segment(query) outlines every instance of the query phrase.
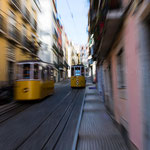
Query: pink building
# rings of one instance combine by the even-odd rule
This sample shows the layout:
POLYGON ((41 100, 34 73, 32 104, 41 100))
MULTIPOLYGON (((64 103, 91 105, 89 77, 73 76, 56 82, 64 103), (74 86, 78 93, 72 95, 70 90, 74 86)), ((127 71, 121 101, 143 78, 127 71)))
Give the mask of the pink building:
MULTIPOLYGON (((96 37, 94 37, 95 43, 92 48, 94 51, 93 56, 93 60, 97 62, 97 86, 100 93, 105 102, 105 104, 113 118, 114 118, 128 145, 131 149, 140 150, 150 150, 150 97, 150 33, 150 1, 146 0, 140 1, 131 1, 126 0, 122 1, 117 0, 113 1, 109 5, 109 9, 105 15, 104 13, 104 20, 100 18, 98 24, 104 21, 104 32, 96 37)), ((91 14, 89 14, 90 21, 90 27, 94 24, 93 11, 91 11, 96 5, 92 0, 90 8, 91 14)), ((90 28, 91 33, 96 35, 94 32, 95 29, 90 28)), ((104 10, 100 5, 97 9, 104 10)), ((99 32, 101 32, 101 28, 98 28, 99 32)), ((107 9, 107 3, 104 8, 107 9)), ((99 25, 95 24, 95 28, 99 25)))

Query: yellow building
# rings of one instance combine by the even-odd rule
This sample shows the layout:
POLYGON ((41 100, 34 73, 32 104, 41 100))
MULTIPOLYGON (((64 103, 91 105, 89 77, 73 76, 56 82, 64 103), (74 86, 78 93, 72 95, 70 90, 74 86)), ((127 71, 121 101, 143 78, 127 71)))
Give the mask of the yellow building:
POLYGON ((37 54, 39 46, 38 42, 37 31, 37 15, 39 10, 40 12, 39 4, 38 0, 0 0, 0 88, 12 84, 15 78, 16 68, 15 63, 18 61, 25 60, 38 59, 37 54))

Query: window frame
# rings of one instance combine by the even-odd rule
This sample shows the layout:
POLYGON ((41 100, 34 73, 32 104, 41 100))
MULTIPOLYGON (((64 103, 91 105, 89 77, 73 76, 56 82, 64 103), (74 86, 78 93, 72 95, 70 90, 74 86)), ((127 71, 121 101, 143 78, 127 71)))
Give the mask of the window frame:
POLYGON ((118 87, 119 89, 123 89, 126 88, 125 77, 125 63, 124 56, 124 52, 123 48, 121 48, 117 55, 117 77, 118 87))
POLYGON ((40 63, 36 62, 38 63, 28 62, 26 63, 19 63, 15 64, 17 65, 17 70, 16 81, 40 81, 41 79, 41 74, 40 65, 41 67, 40 63), (30 78, 28 79, 24 79, 23 76, 23 65, 27 65, 26 64, 30 65, 30 78), (38 79, 34 79, 34 64, 38 64, 39 66, 38 79), (18 77, 18 66, 20 66, 20 72, 19 70, 20 76, 21 77, 18 77))

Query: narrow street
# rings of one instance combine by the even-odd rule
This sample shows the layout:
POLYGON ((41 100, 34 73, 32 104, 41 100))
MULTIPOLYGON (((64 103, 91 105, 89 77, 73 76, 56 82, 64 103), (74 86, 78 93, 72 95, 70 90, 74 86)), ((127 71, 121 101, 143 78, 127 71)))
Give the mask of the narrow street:
POLYGON ((73 139, 76 131, 76 127, 78 122, 78 117, 79 117, 84 94, 84 89, 71 89, 69 80, 68 82, 63 82, 56 84, 55 88, 55 92, 53 96, 48 97, 42 101, 36 102, 14 102, 1 107, 0 110, 0 149, 10 150, 19 149, 31 149, 35 150, 42 149, 62 149, 62 145, 66 147, 65 149, 71 149, 74 139, 73 139))
POLYGON ((0 0, 0 104, 0 150, 92 150, 150 150, 150 46, 150 0, 0 0))
POLYGON ((128 149, 119 131, 113 123, 112 119, 108 115, 104 105, 100 98, 97 90, 94 83, 93 85, 89 77, 85 90, 84 88, 72 89, 70 86, 70 80, 66 80, 58 83, 55 86, 55 92, 53 96, 48 97, 41 101, 37 102, 30 101, 28 102, 14 102, 1 106, 0 111, 0 149, 11 150, 17 149, 24 150, 39 150, 43 149, 52 150, 101 150, 126 150, 128 149))

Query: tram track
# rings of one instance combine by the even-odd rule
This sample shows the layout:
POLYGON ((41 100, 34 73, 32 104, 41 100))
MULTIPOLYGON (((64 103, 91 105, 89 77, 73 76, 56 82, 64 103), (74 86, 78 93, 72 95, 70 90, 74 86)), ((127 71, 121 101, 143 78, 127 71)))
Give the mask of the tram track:
POLYGON ((80 92, 78 91, 79 92, 75 95, 76 96, 72 98, 71 102, 67 108, 66 109, 64 113, 60 119, 59 122, 56 127, 52 134, 51 134, 45 143, 44 143, 42 148, 40 149, 44 150, 47 149, 47 145, 48 147, 48 149, 54 149, 62 134, 64 130, 69 119, 71 114, 76 102, 75 101, 75 100, 79 95, 80 92))
POLYGON ((80 93, 79 89, 78 92, 75 96, 74 98, 73 96, 72 102, 68 107, 60 120, 59 123, 53 132, 53 134, 49 136, 48 140, 45 143, 41 149, 44 150, 48 149, 50 150, 54 150, 56 148, 57 144, 59 141, 64 131, 65 130, 71 116, 74 109, 76 105, 76 101, 78 98, 80 94, 80 93))
POLYGON ((74 101, 79 92, 79 90, 73 90, 69 92, 63 99, 55 108, 50 114, 48 114, 46 118, 39 124, 37 128, 35 128, 25 140, 20 143, 16 149, 30 149, 31 144, 28 144, 32 142, 32 146, 33 149, 37 149, 38 146, 38 149, 42 149, 42 147, 44 147, 51 137, 60 126, 61 121, 65 118, 64 117, 68 111, 74 103, 76 101, 74 101), (39 134, 40 132, 40 136, 42 136, 45 138, 40 138, 40 140, 38 142, 34 140, 39 134), (46 131, 46 128, 50 128, 48 129, 46 131), (44 128, 44 132, 43 130, 44 128), (48 131, 50 132, 47 132, 48 131))
MULTIPOLYGON (((11 106, 7 106, 7 109, 2 109, 0 112, 0 137, 1 135, 0 144, 0 148, 1 150, 4 146, 7 150, 16 149, 22 149, 20 150, 27 149, 44 149, 48 146, 48 149, 52 149, 50 148, 55 149, 57 143, 58 143, 62 140, 62 136, 64 136, 64 132, 66 132, 66 129, 70 121, 70 116, 72 116, 72 112, 78 110, 74 108, 76 107, 76 101, 78 104, 78 101, 82 101, 80 96, 79 95, 84 92, 79 92, 82 90, 76 89, 71 89, 70 87, 66 87, 68 88, 63 90, 58 88, 57 91, 58 95, 56 95, 52 96, 51 100, 48 98, 38 104, 31 107, 30 108, 26 105, 27 106, 20 106, 22 103, 18 106, 14 106, 17 104, 11 104, 11 106), (26 107, 30 109, 24 110, 26 109, 25 107, 26 107), (21 113, 19 112, 24 111, 21 113), (50 143, 51 146, 49 146, 50 143), (17 107, 16 109, 14 108, 17 107), (53 140, 53 145, 52 143, 53 140)), ((71 123, 71 126, 76 126, 76 123, 71 123)), ((79 118, 77 117, 72 117, 75 118, 79 118)))
POLYGON ((0 126, 1 124, 2 123, 18 114, 19 113, 32 106, 34 104, 26 104, 14 102, 15 103, 13 103, 9 105, 8 105, 2 109, 1 108, 0 115, 0 126))

